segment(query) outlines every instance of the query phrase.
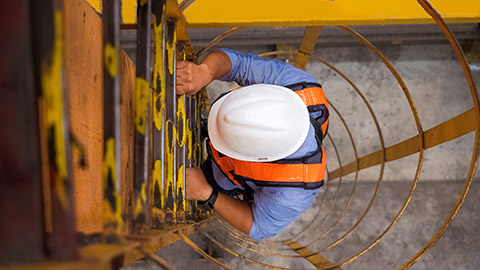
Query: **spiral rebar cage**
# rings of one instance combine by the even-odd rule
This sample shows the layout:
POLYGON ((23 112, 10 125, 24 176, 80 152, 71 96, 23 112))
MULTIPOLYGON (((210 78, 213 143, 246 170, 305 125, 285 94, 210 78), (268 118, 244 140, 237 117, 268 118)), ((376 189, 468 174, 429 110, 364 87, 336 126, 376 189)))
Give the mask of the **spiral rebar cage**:
MULTIPOLYGON (((366 67, 344 68, 355 60, 336 67, 312 52, 322 27, 307 27, 299 49, 280 50, 263 53, 259 56, 288 59, 293 57, 295 66, 303 69, 310 60, 307 71, 314 71, 317 78, 321 82, 330 104, 332 124, 325 145, 329 157, 327 184, 312 208, 284 232, 272 239, 261 242, 255 241, 240 233, 219 218, 214 219, 200 232, 221 249, 248 262, 224 264, 206 254, 201 254, 226 269, 231 265, 277 269, 311 269, 312 264, 317 269, 357 269, 354 262, 363 256, 367 257, 371 269, 375 269, 375 255, 367 256, 368 252, 377 248, 376 254, 382 254, 377 245, 383 241, 394 241, 400 239, 423 239, 423 246, 414 251, 405 245, 402 254, 388 260, 388 267, 402 269, 410 268, 440 239, 457 214, 467 194, 473 179, 478 160, 479 126, 478 97, 469 66, 458 42, 447 27, 439 13, 428 2, 419 0, 419 4, 435 21, 444 34, 460 63, 457 68, 463 72, 464 81, 461 88, 466 94, 470 93, 470 100, 455 109, 449 109, 441 113, 442 108, 452 108, 454 101, 444 98, 440 103, 420 97, 418 93, 412 93, 398 70, 376 46, 351 27, 337 26, 366 48, 358 51, 365 54, 364 58, 377 57, 377 62, 366 67), (465 179, 463 189, 447 188, 457 194, 456 201, 443 202, 442 206, 452 210, 443 216, 434 218, 436 224, 429 224, 432 220, 428 212, 423 212, 424 220, 412 220, 418 210, 407 211, 410 203, 424 204, 428 199, 415 198, 415 191, 421 179, 432 180, 436 177, 442 179, 465 179), (396 180, 410 174, 411 181, 404 181, 386 195, 382 196, 382 182, 396 180), (342 72, 342 68, 350 70, 357 68, 357 72, 371 75, 371 84, 359 86, 354 82, 362 76, 348 75, 342 72), (468 169, 466 164, 445 164, 445 171, 431 161, 441 159, 440 155, 470 162, 468 169), (370 184, 370 190, 358 189, 359 178, 361 182, 373 179, 378 179, 370 184), (370 211, 379 211, 384 220, 367 218, 370 211), (468 145, 460 158, 453 153, 462 149, 459 144, 468 145), (356 214, 348 212, 353 207, 357 207, 356 214), (310 266, 301 263, 302 259, 311 262, 310 266), (417 229, 405 229, 407 223, 417 229), (372 75, 371 69, 377 69, 377 73, 372 75), (435 229, 424 230, 425 225, 435 229), (346 99, 346 94, 356 97, 346 99)), ((224 32, 197 52, 198 57, 225 38, 244 29, 237 27, 224 32)), ((436 81, 434 88, 449 87, 445 83, 446 78, 438 78, 439 73, 431 73, 432 78, 423 78, 425 82, 436 81)), ((452 95, 462 96, 458 85, 452 95)), ((426 85, 426 91, 436 91, 426 85)), ((429 194, 440 199, 441 194, 429 194)), ((194 242, 188 241, 189 246, 194 246, 194 242)), ((399 65, 405 71, 408 67, 399 65)), ((453 77, 459 74, 449 73, 453 77)))

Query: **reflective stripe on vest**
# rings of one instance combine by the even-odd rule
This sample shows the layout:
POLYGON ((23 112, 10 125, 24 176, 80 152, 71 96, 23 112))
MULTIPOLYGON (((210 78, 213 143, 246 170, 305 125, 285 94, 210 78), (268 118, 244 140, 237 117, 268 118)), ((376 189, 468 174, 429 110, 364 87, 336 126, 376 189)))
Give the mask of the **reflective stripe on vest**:
MULTIPOLYGON (((214 149, 210 141, 208 147, 213 159, 225 175, 236 185, 241 186, 244 181, 251 181, 260 186, 285 186, 311 188, 317 188, 323 185, 323 181, 326 167, 326 153, 320 144, 318 150, 313 154, 307 157, 292 160, 286 159, 270 162, 253 162, 237 160, 220 153, 214 149)), ((323 114, 327 114, 326 120, 320 124, 325 135, 328 124, 328 105, 323 91, 319 85, 315 84, 314 87, 310 87, 295 91, 302 99, 308 107, 320 105, 325 105, 326 110, 323 114)))

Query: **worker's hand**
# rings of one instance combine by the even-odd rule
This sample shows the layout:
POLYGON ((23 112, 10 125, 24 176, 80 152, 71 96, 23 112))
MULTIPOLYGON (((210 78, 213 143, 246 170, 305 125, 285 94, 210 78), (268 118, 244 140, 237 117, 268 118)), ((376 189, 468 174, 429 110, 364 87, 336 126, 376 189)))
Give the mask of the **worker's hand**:
POLYGON ((176 92, 178 95, 185 94, 189 96, 194 94, 211 82, 213 80, 213 76, 207 65, 203 64, 199 65, 192 62, 186 61, 181 61, 177 63, 176 78, 176 92))
POLYGON ((192 168, 186 168, 186 185, 185 189, 186 193, 186 200, 193 200, 204 201, 208 199, 213 190, 213 189, 207 181, 201 169, 196 167, 192 168))

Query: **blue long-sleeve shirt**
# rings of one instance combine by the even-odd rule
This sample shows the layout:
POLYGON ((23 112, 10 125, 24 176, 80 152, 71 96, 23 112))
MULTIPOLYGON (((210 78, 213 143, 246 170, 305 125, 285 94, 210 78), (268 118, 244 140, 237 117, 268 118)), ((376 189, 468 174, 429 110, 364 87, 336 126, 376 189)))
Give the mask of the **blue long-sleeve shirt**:
MULTIPOLYGON (((318 193, 321 189, 307 190, 302 188, 290 187, 278 187, 258 186, 253 183, 248 183, 250 187, 254 190, 254 198, 252 206, 253 218, 253 223, 249 235, 252 238, 258 240, 276 235, 277 233, 281 231, 311 205, 314 195, 318 193)), ((226 81, 233 81, 243 86, 262 83, 282 86, 286 86, 298 83, 318 83, 310 74, 278 60, 266 60, 254 54, 244 54, 236 51, 225 49, 220 49, 230 57, 232 67, 229 73, 219 80, 226 81)), ((286 158, 299 158, 312 153, 316 151, 318 147, 313 126, 311 125, 306 139, 302 146, 294 153, 286 158)), ((241 188, 233 184, 223 173, 213 160, 211 166, 214 180, 221 187, 220 191, 229 194, 229 191, 241 188)))

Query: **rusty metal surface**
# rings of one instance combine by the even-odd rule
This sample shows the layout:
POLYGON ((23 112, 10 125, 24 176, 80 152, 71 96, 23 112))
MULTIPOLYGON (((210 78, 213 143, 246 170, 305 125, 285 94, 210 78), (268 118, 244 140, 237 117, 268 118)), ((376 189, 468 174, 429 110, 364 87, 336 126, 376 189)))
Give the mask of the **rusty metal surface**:
POLYGON ((71 158, 69 134, 67 92, 63 83, 64 77, 63 14, 61 1, 54 0, 41 2, 31 1, 31 18, 33 38, 34 66, 36 86, 41 96, 42 124, 41 128, 46 136, 47 149, 48 179, 44 179, 49 187, 51 208, 51 220, 47 220, 46 224, 51 224, 52 232, 47 235, 46 246, 50 257, 57 259, 73 259, 77 257, 77 250, 75 234, 72 173, 71 175, 71 158))
POLYGON ((175 70, 174 70, 176 59, 176 20, 168 18, 166 24, 166 42, 164 58, 166 71, 165 108, 166 108, 165 117, 165 152, 164 166, 165 174, 164 198, 165 204, 165 221, 168 223, 176 223, 176 207, 175 198, 177 173, 176 170, 176 146, 177 142, 176 137, 176 105, 175 80, 175 70))
POLYGON ((138 1, 138 8, 137 10, 139 21, 137 32, 137 54, 135 90, 135 126, 136 126, 134 138, 135 143, 134 152, 134 178, 133 189, 134 194, 133 217, 133 233, 140 234, 148 228, 151 216, 147 208, 147 194, 150 194, 149 189, 149 140, 151 136, 150 123, 151 119, 150 115, 151 101, 153 94, 150 88, 150 50, 151 34, 150 27, 151 1, 138 1))
POLYGON ((4 266, 24 262, 34 262, 41 261, 44 257, 44 230, 42 208, 42 182, 40 148, 40 139, 38 117, 38 91, 34 86, 34 78, 32 64, 32 42, 30 31, 29 5, 28 1, 7 1, 0 11, 0 37, 2 41, 0 47, 0 90, 1 94, 0 103, 0 210, 0 266, 4 266))
MULTIPOLYGON (((104 214, 104 232, 107 240, 102 244, 87 244, 102 240, 96 235, 79 235, 85 247, 81 249, 79 259, 75 231, 70 157, 66 92, 63 83, 63 20, 60 1, 36 3, 30 7, 28 3, 22 2, 6 6, 5 12, 21 19, 15 27, 0 27, 0 34, 10 42, 3 45, 12 47, 8 51, 12 56, 4 55, 5 65, 0 65, 6 77, 1 77, 2 89, 6 92, 2 99, 2 112, 9 118, 3 122, 6 133, 2 133, 2 172, 6 181, 1 181, 2 188, 1 259, 1 265, 43 261, 48 256, 48 261, 43 264, 24 267, 55 269, 116 269, 147 254, 159 263, 159 258, 152 256, 152 252, 163 246, 179 240, 179 233, 189 234, 203 226, 192 219, 188 226, 173 225, 185 210, 184 189, 184 178, 180 176, 185 164, 191 165, 199 159, 194 159, 194 149, 199 143, 192 136, 192 122, 195 126, 199 121, 189 121, 190 117, 197 120, 197 110, 191 110, 199 103, 175 95, 176 29, 176 19, 169 19, 167 28, 164 3, 155 10, 160 13, 157 35, 161 42, 156 44, 156 52, 155 85, 150 86, 150 14, 151 10, 150 1, 140 1, 139 18, 145 17, 139 37, 136 87, 147 94, 136 99, 152 104, 155 97, 159 102, 160 129, 154 124, 154 110, 147 107, 143 116, 136 118, 135 129, 147 138, 141 147, 136 146, 135 150, 144 150, 142 155, 144 168, 141 184, 134 189, 124 186, 120 189, 120 141, 120 120, 125 108, 143 109, 141 104, 120 107, 120 81, 128 83, 121 74, 119 36, 119 0, 105 0, 103 4, 104 40, 102 63, 104 71, 104 118, 103 189, 104 198, 103 205, 96 209, 104 214), (172 166, 170 171, 162 172, 156 183, 163 183, 169 173, 170 197, 163 197, 163 189, 156 198, 148 176, 153 170, 152 131, 156 127, 161 141, 166 135, 170 140, 172 164, 178 163, 180 167, 172 166), (141 230, 135 230, 136 236, 122 234, 123 217, 120 199, 126 189, 135 192, 141 203, 134 206, 134 216, 139 205, 145 217, 133 220, 144 225, 141 230), (171 210, 170 226, 165 220, 157 220, 157 228, 164 227, 162 231, 149 230, 148 221, 149 209, 144 199, 150 195, 151 205, 160 202, 158 207, 161 212, 165 206, 171 210), (48 174, 46 200, 47 209, 42 209, 42 175, 40 153, 40 133, 45 134, 46 164, 48 174), (173 108, 163 108, 166 87, 169 91, 169 98, 180 104, 173 108), (165 111, 171 122, 170 129, 165 128, 162 115, 165 111), (176 145, 180 146, 181 155, 175 155, 176 145), (33 42, 33 55, 26 53, 33 42), (25 145, 25 151, 19 151, 18 145, 25 145), (18 86, 23 90, 14 94, 18 86), (139 78, 148 83, 139 84, 139 78), (34 25, 34 29, 30 32, 29 26, 34 25), (32 41, 29 35, 35 33, 32 41), (25 64, 32 69, 24 69, 25 64), (171 134, 163 134, 168 129, 171 134), (5 165, 11 165, 8 171, 5 165)), ((165 162, 163 141, 156 143, 162 155, 156 155, 158 162, 165 162)), ((182 41, 187 46, 181 51, 192 61, 192 49, 188 42, 182 41)), ((74 139, 73 143, 84 153, 83 148, 74 139)))
POLYGON ((104 37, 103 42, 103 60, 104 82, 104 147, 102 165, 102 172, 104 195, 103 199, 104 215, 103 229, 107 242, 114 242, 118 241, 118 236, 123 225, 122 214, 122 209, 120 197, 120 181, 121 177, 120 168, 121 164, 120 159, 121 154, 120 147, 120 80, 119 53, 120 49, 119 34, 119 24, 120 8, 118 0, 104 0, 103 5, 105 8, 103 30, 104 37))
POLYGON ((165 114, 166 110, 165 105, 166 82, 165 55, 166 20, 165 9, 165 1, 155 1, 152 3, 153 25, 153 75, 152 79, 153 91, 153 101, 152 105, 153 115, 153 126, 152 130, 153 150, 153 185, 150 190, 151 194, 152 220, 152 228, 160 228, 165 220, 165 191, 166 187, 165 182, 165 135, 165 114))
MULTIPOLYGON (((175 201, 177 206, 176 210, 178 223, 182 223, 186 221, 186 219, 191 219, 191 210, 186 200, 185 193, 185 171, 188 160, 187 153, 188 130, 187 105, 187 95, 177 95, 176 101, 177 105, 176 118, 176 138, 177 142, 176 147, 176 171, 177 175, 176 184, 175 201)), ((177 42, 176 47, 175 59, 186 60, 186 50, 184 42, 177 42)))

